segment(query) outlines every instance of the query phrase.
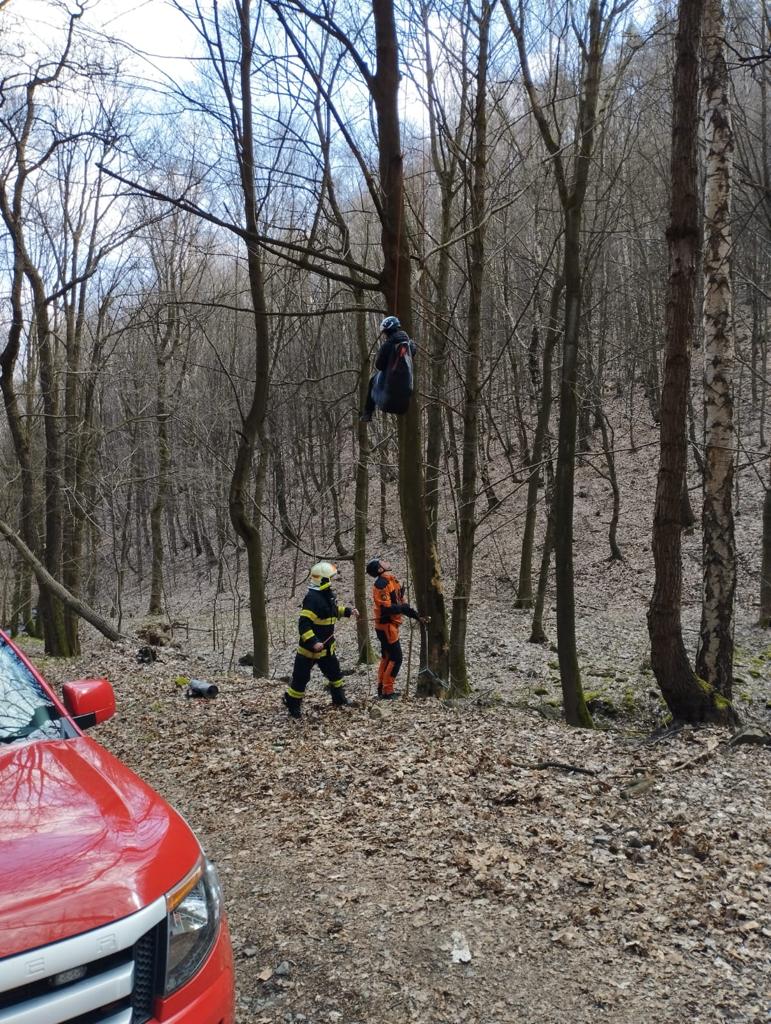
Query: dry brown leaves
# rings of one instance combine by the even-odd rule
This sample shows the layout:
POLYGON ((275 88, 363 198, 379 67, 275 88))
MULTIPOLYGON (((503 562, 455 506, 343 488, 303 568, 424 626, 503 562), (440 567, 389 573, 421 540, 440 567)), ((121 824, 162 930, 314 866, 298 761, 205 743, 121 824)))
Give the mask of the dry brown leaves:
POLYGON ((220 868, 226 890, 238 976, 239 1024, 309 1024, 313 1022, 530 1022, 765 1021, 769 1003, 771 877, 768 748, 732 746, 719 731, 687 729, 653 744, 623 727, 613 732, 574 731, 527 709, 528 676, 506 698, 446 706, 435 702, 399 701, 372 715, 371 679, 362 671, 347 682, 356 707, 334 710, 318 682, 310 689, 303 723, 292 723, 279 706, 280 684, 222 672, 214 676, 221 694, 213 701, 187 699, 174 677, 192 673, 187 653, 164 648, 153 665, 138 666, 128 645, 121 650, 98 643, 77 671, 110 673, 117 687, 120 716, 96 735, 181 809, 220 868))

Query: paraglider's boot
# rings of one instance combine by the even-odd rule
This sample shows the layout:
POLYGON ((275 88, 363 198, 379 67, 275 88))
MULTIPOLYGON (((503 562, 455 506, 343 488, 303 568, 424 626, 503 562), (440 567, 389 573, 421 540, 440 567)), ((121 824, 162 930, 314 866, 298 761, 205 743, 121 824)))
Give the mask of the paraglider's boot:
POLYGON ((378 697, 382 700, 391 700, 399 698, 401 696, 401 692, 396 690, 387 693, 379 691, 378 697))

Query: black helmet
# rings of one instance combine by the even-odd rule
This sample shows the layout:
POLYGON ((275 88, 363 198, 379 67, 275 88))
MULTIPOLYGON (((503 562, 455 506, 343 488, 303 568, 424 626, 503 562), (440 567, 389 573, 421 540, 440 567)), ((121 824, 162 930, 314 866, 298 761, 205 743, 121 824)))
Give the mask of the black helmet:
POLYGON ((366 568, 366 573, 372 577, 376 578, 379 575, 381 562, 378 558, 374 558, 367 563, 366 568))
POLYGON ((400 321, 397 316, 389 315, 382 320, 380 327, 380 333, 384 333, 389 334, 401 327, 400 321))

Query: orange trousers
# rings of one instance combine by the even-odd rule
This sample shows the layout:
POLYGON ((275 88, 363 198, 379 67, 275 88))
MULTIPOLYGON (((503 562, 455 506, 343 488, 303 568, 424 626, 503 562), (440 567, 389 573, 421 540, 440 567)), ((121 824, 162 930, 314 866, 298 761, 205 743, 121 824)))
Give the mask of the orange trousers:
POLYGON ((378 668, 378 695, 387 695, 394 692, 395 679, 401 667, 403 659, 402 649, 400 644, 398 627, 390 625, 383 628, 376 628, 375 632, 380 644, 381 656, 378 668))

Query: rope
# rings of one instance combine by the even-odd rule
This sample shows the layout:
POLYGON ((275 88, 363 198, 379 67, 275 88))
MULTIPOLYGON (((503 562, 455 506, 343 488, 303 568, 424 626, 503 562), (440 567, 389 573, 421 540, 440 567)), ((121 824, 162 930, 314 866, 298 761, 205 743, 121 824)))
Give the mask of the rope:
MULTIPOLYGON (((409 696, 411 676, 412 650, 413 637, 412 620, 408 618, 409 626, 408 656, 407 661, 407 679, 405 687, 403 699, 407 700, 409 696)), ((403 562, 405 566, 405 593, 408 605, 411 603, 410 580, 410 572, 409 561, 407 553, 406 542, 403 542, 403 562)))
POLYGON ((405 701, 409 698, 411 675, 412 646, 413 642, 413 633, 412 620, 410 620, 410 628, 408 646, 408 654, 407 677, 403 698, 405 701))
POLYGON ((396 232, 396 252, 394 294, 394 313, 398 315, 399 293, 399 285, 400 279, 399 275, 402 238, 402 227, 404 204, 404 125, 406 118, 406 86, 403 90, 402 107, 402 115, 399 126, 400 136, 400 166, 396 232))

